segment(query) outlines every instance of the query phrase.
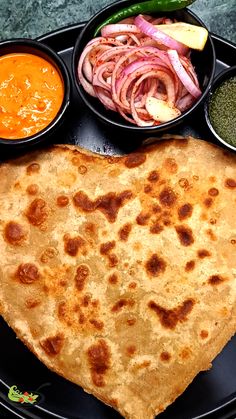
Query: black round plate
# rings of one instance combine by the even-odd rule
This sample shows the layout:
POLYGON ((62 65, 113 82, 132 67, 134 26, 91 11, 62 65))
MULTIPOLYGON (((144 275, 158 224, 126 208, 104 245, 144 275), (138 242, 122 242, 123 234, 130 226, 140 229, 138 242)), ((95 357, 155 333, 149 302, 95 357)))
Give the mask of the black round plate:
MULTIPOLYGON (((16 417, 27 419, 45 419, 49 418, 72 419, 115 419, 122 418, 119 414, 90 395, 86 394, 82 389, 48 370, 15 336, 13 332, 0 317, 0 418, 12 419, 16 417), (15 385, 22 391, 38 392, 42 396, 39 404, 26 408, 18 403, 11 402, 7 396, 9 387, 15 385), (1 413, 1 405, 7 408, 1 413)), ((164 419, 192 419, 209 418, 225 419, 236 417, 236 335, 215 360, 211 370, 199 374, 180 398, 157 418, 164 419)), ((80 145, 93 151, 108 154, 121 154, 135 149, 145 138, 126 138, 124 134, 115 133, 92 116, 89 110, 85 109, 73 85, 72 103, 68 118, 61 133, 60 138, 54 137, 53 141, 80 145)), ((41 37, 39 40, 53 48, 61 55, 71 72, 71 58, 73 46, 83 24, 71 26, 41 37)), ((217 57, 217 73, 227 67, 234 64, 236 59, 236 46, 214 35, 213 36, 217 57)), ((204 121, 203 111, 201 108, 189 122, 189 125, 181 126, 173 133, 183 135, 189 135, 214 141, 204 121)))

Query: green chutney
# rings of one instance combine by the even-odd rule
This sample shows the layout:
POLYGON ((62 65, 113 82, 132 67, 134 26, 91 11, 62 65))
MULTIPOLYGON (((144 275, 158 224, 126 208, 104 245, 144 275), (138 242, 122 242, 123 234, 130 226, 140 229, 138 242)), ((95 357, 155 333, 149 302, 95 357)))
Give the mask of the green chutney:
POLYGON ((232 145, 236 147, 236 75, 224 81, 214 92, 210 101, 209 108, 209 114, 211 123, 215 131, 223 140, 232 145))

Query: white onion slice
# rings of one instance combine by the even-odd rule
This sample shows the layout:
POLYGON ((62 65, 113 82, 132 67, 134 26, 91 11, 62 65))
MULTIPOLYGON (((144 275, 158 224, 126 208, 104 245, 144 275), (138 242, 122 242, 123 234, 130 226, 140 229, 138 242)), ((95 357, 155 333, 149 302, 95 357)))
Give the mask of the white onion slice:
POLYGON ((198 98, 202 94, 200 89, 196 86, 186 71, 180 61, 177 51, 173 50, 168 50, 167 52, 170 59, 172 65, 177 75, 189 93, 196 98, 198 98))
POLYGON ((159 43, 167 48, 174 49, 180 53, 180 54, 184 55, 188 52, 188 48, 186 46, 172 38, 168 35, 158 29, 153 25, 145 20, 142 15, 138 15, 135 19, 134 22, 135 24, 140 30, 142 32, 159 43))

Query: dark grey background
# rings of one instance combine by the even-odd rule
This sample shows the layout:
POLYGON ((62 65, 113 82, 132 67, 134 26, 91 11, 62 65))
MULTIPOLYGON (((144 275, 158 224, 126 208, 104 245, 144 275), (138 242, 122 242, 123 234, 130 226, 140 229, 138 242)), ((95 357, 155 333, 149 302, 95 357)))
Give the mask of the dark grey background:
MULTIPOLYGON (((15 0, 0 0, 0 40, 7 39, 14 37, 36 37, 45 33, 67 25, 76 23, 87 20, 96 12, 106 5, 113 2, 109 0, 15 0)), ((190 8, 196 12, 209 28, 213 32, 227 39, 236 43, 236 0, 197 0, 190 8)))

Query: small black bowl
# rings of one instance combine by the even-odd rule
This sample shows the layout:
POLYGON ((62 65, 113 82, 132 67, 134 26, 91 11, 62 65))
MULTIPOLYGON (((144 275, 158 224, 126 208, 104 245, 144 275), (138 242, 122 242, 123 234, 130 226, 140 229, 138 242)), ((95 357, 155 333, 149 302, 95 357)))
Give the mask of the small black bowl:
MULTIPOLYGON (((217 134, 212 124, 210 116, 210 104, 215 91, 223 82, 231 78, 236 76, 236 66, 232 66, 234 67, 230 67, 227 69, 222 71, 215 79, 212 85, 210 90, 206 101, 204 106, 205 118, 209 129, 216 139, 225 146, 230 149, 236 151, 236 146, 234 146, 227 142, 217 134)), ((235 126, 235 130, 236 132, 236 128, 235 126)))
POLYGON ((26 147, 35 145, 46 140, 56 131, 63 121, 67 109, 70 101, 70 93, 71 85, 69 73, 62 59, 49 47, 37 41, 21 38, 19 39, 12 39, 0 42, 0 56, 15 53, 29 53, 41 57, 53 65, 59 73, 64 85, 64 97, 60 108, 54 119, 45 128, 34 135, 18 139, 12 139, 0 138, 0 145, 11 149, 26 147))
MULTIPOLYGON (((137 0, 120 0, 104 8, 91 18, 81 32, 76 42, 73 55, 72 67, 73 77, 76 87, 82 99, 92 112, 101 120, 115 129, 119 128, 135 134, 156 134, 161 133, 175 127, 181 123, 185 122, 189 115, 193 113, 204 100, 208 92, 214 76, 216 59, 215 51, 212 39, 210 33, 209 34, 207 42, 203 51, 196 51, 192 50, 191 59, 196 71, 202 92, 201 97, 195 102, 191 108, 184 112, 180 117, 168 122, 157 126, 143 127, 139 127, 128 122, 117 113, 106 109, 99 100, 89 95, 83 88, 78 79, 77 72, 78 61, 83 50, 86 45, 94 36, 94 32, 98 25, 111 15, 120 9, 127 7, 137 2, 137 0)), ((188 9, 184 9, 169 13, 165 12, 154 15, 157 16, 164 16, 177 19, 177 20, 200 26, 206 27, 198 17, 188 9)))

